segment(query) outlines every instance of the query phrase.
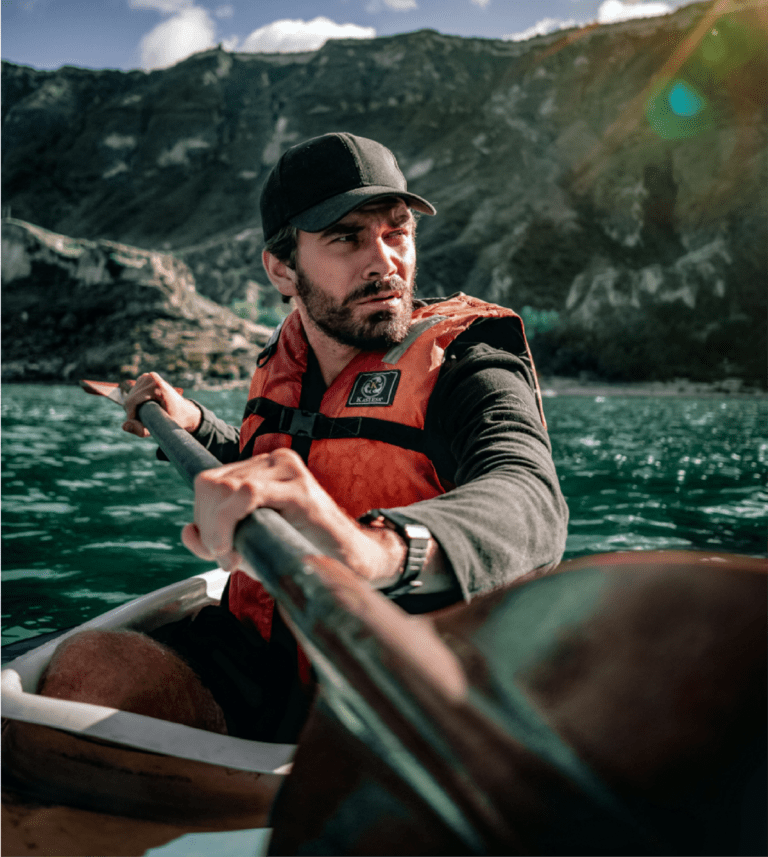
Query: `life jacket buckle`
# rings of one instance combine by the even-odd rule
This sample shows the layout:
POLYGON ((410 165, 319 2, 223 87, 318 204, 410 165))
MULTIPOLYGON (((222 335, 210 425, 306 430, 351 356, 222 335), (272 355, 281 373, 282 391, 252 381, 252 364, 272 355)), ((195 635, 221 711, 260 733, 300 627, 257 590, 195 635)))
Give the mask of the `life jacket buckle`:
POLYGON ((315 438, 315 424, 319 414, 313 412, 297 409, 289 408, 285 408, 281 415, 279 428, 280 432, 288 434, 292 436, 315 438))

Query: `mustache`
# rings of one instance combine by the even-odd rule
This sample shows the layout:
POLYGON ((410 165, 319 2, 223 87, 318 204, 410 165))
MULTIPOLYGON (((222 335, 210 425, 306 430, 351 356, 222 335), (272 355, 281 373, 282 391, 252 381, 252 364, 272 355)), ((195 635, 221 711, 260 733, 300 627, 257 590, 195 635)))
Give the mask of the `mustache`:
POLYGON ((379 294, 393 291, 401 293, 406 293, 409 289, 407 282, 401 277, 395 275, 390 278, 368 282, 357 288, 344 299, 343 305, 348 305, 353 303, 358 300, 374 297, 379 294))

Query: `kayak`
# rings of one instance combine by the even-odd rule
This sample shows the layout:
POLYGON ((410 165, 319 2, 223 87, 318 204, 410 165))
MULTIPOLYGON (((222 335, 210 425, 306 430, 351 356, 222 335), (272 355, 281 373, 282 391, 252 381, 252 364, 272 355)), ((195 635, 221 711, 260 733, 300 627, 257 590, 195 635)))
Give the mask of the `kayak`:
POLYGON ((217 569, 180 581, 143 596, 68 631, 9 661, 2 670, 2 775, 6 797, 54 805, 63 804, 91 812, 113 814, 197 829, 215 830, 264 827, 275 795, 291 766, 296 746, 245 740, 101 706, 39 696, 34 690, 56 647, 68 637, 87 629, 152 631, 169 622, 177 621, 219 600, 229 573, 217 569))

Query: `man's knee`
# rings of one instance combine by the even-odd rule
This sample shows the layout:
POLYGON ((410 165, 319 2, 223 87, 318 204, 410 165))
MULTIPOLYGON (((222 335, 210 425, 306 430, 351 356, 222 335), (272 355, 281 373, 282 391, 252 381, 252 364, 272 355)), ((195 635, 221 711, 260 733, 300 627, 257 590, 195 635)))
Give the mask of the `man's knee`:
POLYGON ((55 652, 38 685, 38 693, 45 696, 107 706, 226 734, 223 714, 209 691, 190 667, 173 651, 142 634, 131 631, 116 632, 89 630, 77 634, 63 642, 55 652))

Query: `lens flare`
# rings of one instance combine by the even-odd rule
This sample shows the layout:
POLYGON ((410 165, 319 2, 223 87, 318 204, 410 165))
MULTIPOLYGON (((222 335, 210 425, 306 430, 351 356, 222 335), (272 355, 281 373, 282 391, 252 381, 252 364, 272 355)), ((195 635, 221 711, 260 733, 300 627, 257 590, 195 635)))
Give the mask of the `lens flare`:
POLYGON ((646 102, 645 112, 649 123, 658 136, 667 140, 688 138, 700 133, 711 125, 711 114, 706 98, 689 82, 678 78, 662 82, 653 89, 646 102))
POLYGON ((673 85, 669 93, 668 98, 669 104, 672 111, 676 116, 685 117, 692 117, 697 115, 704 107, 704 102, 693 89, 691 86, 681 81, 677 81, 673 85))
MULTIPOLYGON (((712 126, 716 113, 719 120, 734 121, 735 114, 751 100, 751 82, 760 75, 753 62, 765 48, 765 30, 748 19, 732 14, 715 16, 690 37, 687 50, 680 54, 678 63, 668 62, 657 81, 652 84, 645 102, 645 116, 656 134, 665 139, 681 139, 691 137, 712 126)), ((722 3, 719 11, 724 11, 726 7, 722 3)))

